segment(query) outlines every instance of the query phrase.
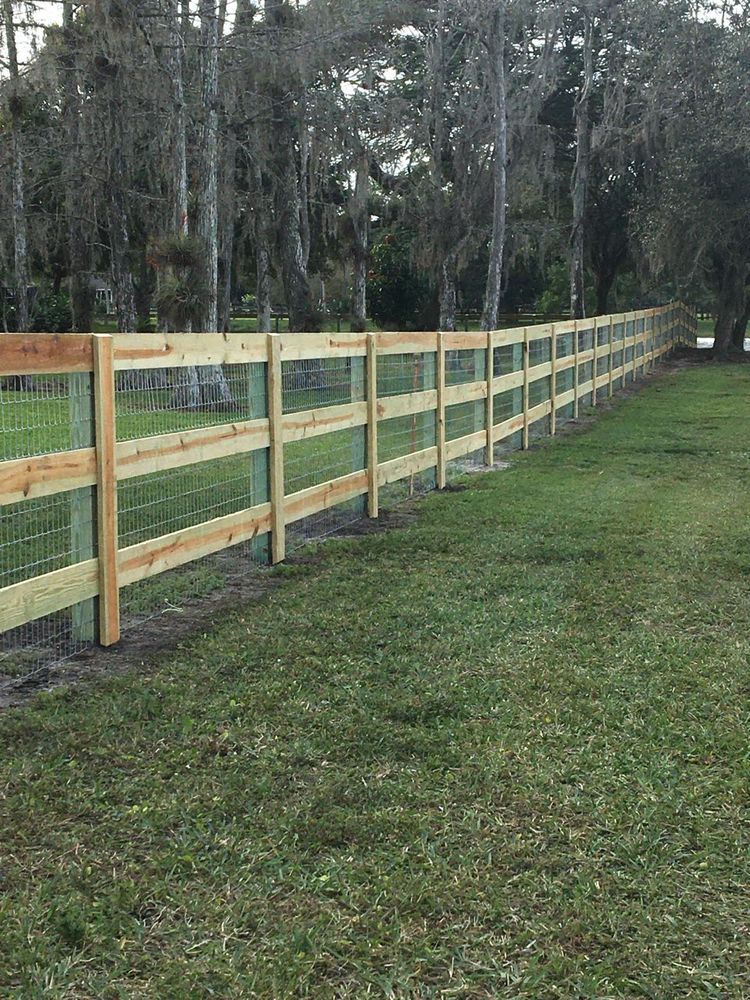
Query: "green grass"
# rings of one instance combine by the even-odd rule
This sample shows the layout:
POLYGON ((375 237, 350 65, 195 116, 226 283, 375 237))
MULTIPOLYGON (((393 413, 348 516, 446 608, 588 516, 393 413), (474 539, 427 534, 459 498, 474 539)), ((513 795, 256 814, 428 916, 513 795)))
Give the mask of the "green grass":
POLYGON ((711 368, 668 375, 603 417, 592 430, 517 457, 509 472, 472 477, 466 492, 430 496, 414 525, 384 535, 322 546, 313 559, 279 569, 280 587, 161 660, 152 673, 100 681, 85 690, 58 691, 1 717, 0 995, 27 998, 463 998, 743 998, 750 995, 747 937, 748 864, 748 696, 750 535, 745 512, 750 474, 750 378, 743 368, 711 368))

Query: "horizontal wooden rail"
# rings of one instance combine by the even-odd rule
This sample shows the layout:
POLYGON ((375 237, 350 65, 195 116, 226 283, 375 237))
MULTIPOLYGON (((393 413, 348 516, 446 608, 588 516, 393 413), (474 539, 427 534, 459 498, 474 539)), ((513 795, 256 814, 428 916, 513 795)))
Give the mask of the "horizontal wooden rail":
POLYGON ((98 559, 91 559, 11 585, 0 590, 0 633, 10 630, 37 619, 50 615, 96 596, 99 591, 99 568, 98 559))
POLYGON ((469 454, 483 450, 486 444, 486 431, 482 430, 462 437, 450 440, 446 442, 446 454, 449 461, 455 460, 469 454))
POLYGON ((382 487, 433 468, 437 466, 438 454, 437 446, 383 463, 379 467, 379 485, 382 487))
POLYGON ((250 540, 269 531, 271 526, 271 504, 267 503, 248 510, 221 517, 125 548, 119 552, 119 573, 122 586, 140 581, 200 558, 250 540))
MULTIPOLYGON (((495 444, 521 433, 527 447, 530 426, 548 418, 551 426, 561 412, 612 388, 614 380, 636 380, 679 343, 694 343, 697 327, 694 313, 679 304, 604 317, 490 332, 339 334, 159 334, 100 337, 77 335, 0 335, 0 376, 93 375, 96 440, 91 446, 0 462, 0 505, 17 504, 65 493, 76 498, 73 517, 81 517, 87 509, 80 499, 87 489, 93 497, 98 540, 72 565, 0 589, 0 632, 99 597, 102 643, 112 642, 119 632, 118 589, 271 533, 274 562, 284 558, 287 527, 316 514, 366 495, 370 514, 377 515, 380 488, 434 469, 438 485, 445 485, 447 464, 481 450, 489 463, 495 444), (116 442, 112 392, 114 371, 262 364, 269 406, 249 410, 266 416, 116 442), (117 549, 116 483, 231 457, 252 464, 266 452, 271 489, 269 502, 117 549), (284 492, 285 446, 322 437, 340 431, 353 431, 355 471, 289 495, 284 492), (346 360, 351 374, 351 400, 289 413, 283 413, 283 364, 331 358, 346 360), (378 360, 398 356, 426 356, 416 370, 411 391, 389 396, 378 393, 378 360), (378 457, 388 431, 383 422, 401 419, 411 422, 412 452, 382 463, 378 457), (483 352, 483 378, 449 386, 451 352, 483 352), (475 409, 474 431, 447 441, 451 407, 485 402, 475 409), (508 393, 519 411, 496 423, 497 396, 508 393), (511 348, 514 370, 498 372, 495 348, 511 348), (542 379, 550 379, 552 396, 530 405, 531 391, 542 379), (433 434, 420 430, 434 413, 434 446, 423 447, 433 434), (552 360, 532 365, 540 341, 552 360)), ((86 407, 77 406, 73 420, 86 418, 86 407)))
POLYGON ((437 390, 427 390, 429 391, 386 397, 379 397, 377 401, 378 420, 387 420, 434 411, 437 405, 437 390))
POLYGON ((55 334, 0 334, 0 377, 13 376, 93 372, 93 344, 91 335, 55 334))
POLYGON ((118 474, 120 479, 129 479, 208 461, 226 458, 269 446, 269 428, 267 419, 178 432, 117 443, 118 474))
POLYGON ((355 402, 303 411, 291 414, 285 414, 282 419, 283 434, 285 443, 313 438, 330 433, 365 426, 367 422, 367 402, 355 402))
POLYGON ((171 334, 115 334, 114 341, 115 369, 119 371, 138 369, 148 370, 165 368, 198 367, 266 362, 265 334, 171 334))
POLYGON ((0 462, 0 506, 31 500, 94 485, 96 478, 96 450, 93 447, 0 462))
POLYGON ((303 491, 285 497, 284 508, 286 524, 291 524, 367 493, 369 485, 367 469, 311 487, 303 491))
POLYGON ((445 390, 445 405, 449 407, 469 402, 476 402, 487 398, 487 385, 485 381, 480 382, 472 382, 451 386, 447 386, 445 390))

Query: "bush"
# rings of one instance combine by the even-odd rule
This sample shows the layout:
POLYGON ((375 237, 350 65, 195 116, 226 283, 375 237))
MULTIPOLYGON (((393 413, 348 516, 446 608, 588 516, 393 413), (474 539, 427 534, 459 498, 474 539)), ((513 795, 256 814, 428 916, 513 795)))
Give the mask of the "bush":
POLYGON ((395 330, 413 330, 434 329, 437 325, 437 303, 435 291, 424 274, 418 271, 412 260, 413 233, 403 228, 387 236, 372 249, 368 291, 370 311, 373 320, 382 328, 388 327, 395 330))
MULTIPOLYGON (((30 305, 30 332, 39 333, 66 333, 72 330, 72 314, 68 295, 64 293, 55 294, 45 288, 35 290, 32 295, 30 305)), ((9 332, 17 332, 17 321, 15 305, 10 301, 5 304, 4 316, 5 324, 9 332)))
POLYGON ((31 332, 62 333, 70 332, 72 328, 72 315, 69 297, 66 293, 39 292, 32 303, 31 312, 31 332))

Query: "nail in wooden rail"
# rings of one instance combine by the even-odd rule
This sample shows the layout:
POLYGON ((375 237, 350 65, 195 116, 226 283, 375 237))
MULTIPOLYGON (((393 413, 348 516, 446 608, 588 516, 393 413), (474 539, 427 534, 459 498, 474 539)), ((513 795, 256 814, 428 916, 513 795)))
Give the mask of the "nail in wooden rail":
POLYGON ((105 335, 93 335, 93 348, 97 481, 96 499, 97 509, 97 547, 99 578, 99 631, 101 645, 108 646, 115 644, 120 639, 120 616, 118 566, 118 543, 115 392, 113 338, 105 335))
POLYGON ((378 432, 377 356, 377 334, 369 334, 367 341, 367 370, 366 374, 367 392, 367 459, 368 481, 368 513, 371 519, 379 517, 378 432))
POLYGON ((275 334, 267 334, 268 363, 267 367, 270 440, 270 498, 272 507, 271 524, 271 539, 272 561, 274 565, 285 560, 285 504, 283 425, 283 392, 280 336, 275 334))

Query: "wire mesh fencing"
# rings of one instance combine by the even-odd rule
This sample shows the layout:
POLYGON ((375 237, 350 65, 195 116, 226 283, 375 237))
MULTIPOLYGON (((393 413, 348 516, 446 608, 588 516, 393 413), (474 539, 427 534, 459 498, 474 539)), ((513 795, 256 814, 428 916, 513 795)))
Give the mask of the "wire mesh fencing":
MULTIPOLYGON (((265 338, 229 342, 224 338, 174 340, 182 363, 154 363, 150 342, 122 351, 129 357, 112 372, 113 441, 115 459, 117 583, 124 632, 164 612, 177 613, 269 560, 273 531, 285 531, 287 551, 347 529, 377 503, 387 508, 454 478, 544 436, 585 407, 628 385, 695 327, 693 317, 670 309, 552 327, 501 332, 454 338, 460 349, 447 348, 434 334, 414 335, 390 335, 330 342, 316 334, 276 338, 293 356, 275 361, 265 338), (191 363, 204 358, 218 358, 217 363, 191 363)), ((95 366, 72 354, 71 370, 16 374, 6 366, 0 340, 0 688, 44 675, 53 663, 79 654, 98 640, 102 578, 102 443, 98 438, 106 382, 95 366)))

